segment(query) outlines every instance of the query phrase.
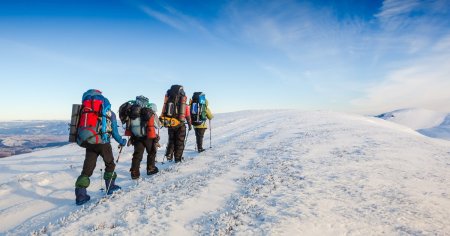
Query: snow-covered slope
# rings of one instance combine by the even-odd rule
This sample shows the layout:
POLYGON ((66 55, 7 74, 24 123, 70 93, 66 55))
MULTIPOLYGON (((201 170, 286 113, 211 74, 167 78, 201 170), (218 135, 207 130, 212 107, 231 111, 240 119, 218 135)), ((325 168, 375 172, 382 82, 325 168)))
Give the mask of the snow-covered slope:
POLYGON ((450 114, 431 110, 414 108, 408 109, 402 109, 382 114, 377 116, 377 117, 403 125, 415 130, 424 135, 435 138, 439 138, 443 139, 450 140, 450 114))
MULTIPOLYGON (((84 149, 71 145, 0 160, 0 234, 21 235, 30 233, 56 235, 237 235, 442 235, 450 234, 450 142, 426 137, 400 125, 374 118, 330 112, 268 111, 248 111, 218 115, 213 121, 212 140, 213 148, 199 155, 194 151, 194 137, 191 131, 185 153, 186 161, 180 164, 158 163, 161 172, 151 177, 144 176, 145 163, 141 169, 144 177, 138 184, 130 179, 128 172, 133 148, 125 149, 117 166, 118 182, 124 190, 111 198, 102 201, 100 173, 103 163, 100 157, 88 190, 92 197, 91 202, 82 207, 74 205, 74 181, 81 171, 84 149)), ((164 150, 160 149, 157 158, 161 162, 164 150)), ((208 132, 205 138, 206 147, 209 143, 208 132)), ((162 138, 163 145, 166 140, 165 134, 162 138)))
POLYGON ((412 108, 407 109, 401 109, 379 115, 377 117, 407 126, 415 130, 424 129, 435 127, 441 124, 444 120, 448 113, 439 112, 431 110, 426 109, 412 108))
POLYGON ((450 140, 450 114, 445 117, 443 122, 439 125, 431 128, 424 129, 420 129, 417 131, 427 136, 435 138, 439 138, 443 139, 450 140))

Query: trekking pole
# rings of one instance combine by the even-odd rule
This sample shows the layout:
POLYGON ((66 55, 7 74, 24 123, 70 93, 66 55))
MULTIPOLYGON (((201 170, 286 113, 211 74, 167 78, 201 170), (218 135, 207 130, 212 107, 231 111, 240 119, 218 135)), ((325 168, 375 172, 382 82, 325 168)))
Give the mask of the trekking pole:
POLYGON ((120 147, 120 149, 118 157, 116 160, 116 162, 117 164, 120 158, 123 147, 123 146, 120 145, 119 149, 120 147))
POLYGON ((100 180, 101 178, 101 186, 100 190, 103 192, 104 191, 103 184, 103 178, 102 180, 103 173, 102 169, 100 169, 101 173, 100 180))
MULTIPOLYGON (((186 145, 190 130, 188 128, 188 131, 185 137, 183 150, 182 152, 183 154, 186 146, 186 145)), ((182 156, 183 161, 184 160, 184 156, 182 156)), ((186 124, 185 125, 186 127, 186 124)))
POLYGON ((186 135, 184 145, 186 146, 187 141, 189 134, 190 130, 188 128, 188 131, 186 135))
MULTIPOLYGON (((109 181, 106 191, 105 196, 107 196, 112 182, 112 176, 111 179, 109 181)), ((114 169, 113 171, 113 177, 114 175, 114 169)))
POLYGON ((212 143, 211 139, 212 141, 212 133, 211 135, 212 131, 211 120, 209 120, 209 124, 210 134, 210 148, 211 150, 212 146, 211 142, 212 143))
MULTIPOLYGON (((106 191, 106 194, 107 196, 111 185, 114 174, 114 172, 115 168, 111 171, 113 172, 113 176, 111 176, 111 180, 110 178, 106 191)), ((117 164, 120 157, 123 147, 124 146, 120 146, 120 148, 117 160, 116 161, 117 164)))

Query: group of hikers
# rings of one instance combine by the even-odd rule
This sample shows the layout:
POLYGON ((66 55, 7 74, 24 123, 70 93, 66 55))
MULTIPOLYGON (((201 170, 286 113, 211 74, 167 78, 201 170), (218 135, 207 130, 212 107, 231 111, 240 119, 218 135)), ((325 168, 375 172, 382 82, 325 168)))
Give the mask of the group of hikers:
POLYGON ((69 141, 74 142, 86 149, 86 153, 82 171, 75 184, 76 205, 82 205, 91 199, 86 190, 90 183, 90 178, 95 168, 98 156, 102 157, 105 164, 105 170, 103 177, 108 195, 122 188, 115 183, 117 177, 111 143, 111 136, 119 143, 120 153, 123 147, 133 145, 134 149, 130 171, 131 179, 140 179, 140 166, 145 150, 147 154, 147 161, 146 172, 148 176, 158 173, 155 161, 160 138, 159 133, 160 128, 164 127, 168 128, 168 142, 165 154, 166 159, 177 163, 183 161, 183 152, 185 147, 186 131, 186 125, 189 131, 194 127, 196 139, 196 148, 199 153, 204 151, 203 140, 205 132, 208 127, 206 121, 212 119, 213 115, 210 110, 204 92, 195 92, 188 104, 183 85, 172 85, 165 95, 164 102, 160 117, 156 115, 157 109, 155 103, 150 103, 148 98, 141 95, 121 105, 119 109, 119 118, 125 130, 124 136, 129 136, 128 140, 119 134, 116 115, 111 109, 111 105, 108 99, 102 95, 102 91, 91 89, 85 92, 82 97, 82 104, 73 104, 69 141))

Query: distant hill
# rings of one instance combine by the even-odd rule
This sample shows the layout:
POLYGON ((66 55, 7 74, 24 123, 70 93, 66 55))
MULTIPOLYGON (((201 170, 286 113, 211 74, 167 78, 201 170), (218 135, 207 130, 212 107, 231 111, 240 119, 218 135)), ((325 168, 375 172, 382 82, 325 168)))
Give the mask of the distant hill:
POLYGON ((32 152, 34 150, 50 147, 61 146, 67 144, 68 134, 68 121, 9 121, 5 122, 0 122, 0 157, 5 157, 19 154, 32 152))
POLYGON ((0 135, 69 135, 68 125, 69 121, 8 121, 6 122, 0 122, 0 135))
POLYGON ((401 109, 390 112, 385 113, 375 116, 377 117, 386 120, 394 122, 408 127, 424 135, 435 138, 439 138, 443 139, 450 140, 450 114, 426 109, 414 108, 409 108, 407 109, 401 109))

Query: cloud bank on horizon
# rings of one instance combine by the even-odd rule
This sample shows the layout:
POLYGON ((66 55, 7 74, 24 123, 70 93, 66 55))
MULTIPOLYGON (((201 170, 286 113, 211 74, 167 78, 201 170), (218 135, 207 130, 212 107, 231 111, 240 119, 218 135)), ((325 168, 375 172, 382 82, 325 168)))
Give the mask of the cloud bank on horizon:
MULTIPOLYGON (((330 1, 221 1, 203 2, 128 0, 106 5, 100 1, 81 1, 65 5, 56 1, 36 7, 40 12, 7 3, 0 12, 0 19, 6 19, 0 25, 4 30, 0 33, 1 49, 6 49, 9 54, 0 56, 0 62, 5 62, 0 77, 18 79, 3 83, 9 92, 24 88, 13 83, 41 80, 46 84, 64 80, 76 81, 73 90, 77 93, 63 98, 61 104, 77 102, 82 91, 89 88, 87 84, 107 91, 111 100, 122 101, 139 94, 156 94, 154 100, 159 104, 165 90, 173 83, 181 83, 192 90, 204 90, 218 112, 246 109, 277 108, 328 109, 373 114, 406 107, 419 107, 450 112, 450 94, 446 91, 450 83, 450 0, 414 1, 389 0, 381 1, 330 1), (107 80, 98 77, 122 82, 126 78, 138 84, 151 84, 147 90, 131 85, 114 86, 107 80), (41 34, 31 29, 32 25, 42 30, 41 34), (52 8, 58 9, 58 13, 53 13, 52 8)), ((2 95, 2 106, 9 107, 4 98, 12 96, 7 92, 2 95)), ((63 85, 53 85, 52 89, 61 92, 63 85)), ((44 93, 43 100, 51 100, 49 93, 44 93)), ((40 110, 50 110, 43 105, 40 110)), ((59 113, 62 118, 68 115, 59 113)))

